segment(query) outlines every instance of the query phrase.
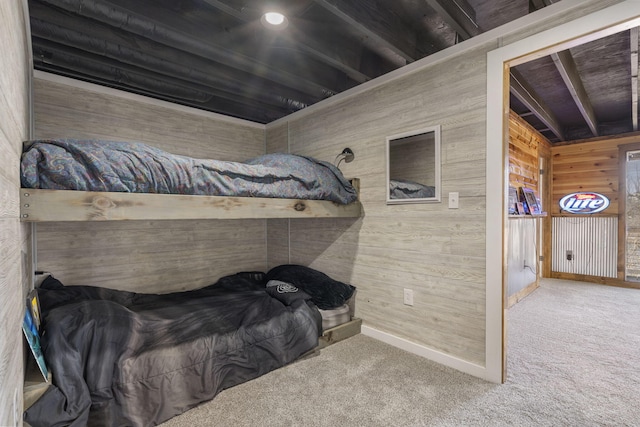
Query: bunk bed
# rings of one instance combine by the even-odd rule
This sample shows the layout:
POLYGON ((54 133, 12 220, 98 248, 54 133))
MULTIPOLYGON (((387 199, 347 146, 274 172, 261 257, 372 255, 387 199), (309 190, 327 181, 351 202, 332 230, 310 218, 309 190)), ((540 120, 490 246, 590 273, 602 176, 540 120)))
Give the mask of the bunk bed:
POLYGON ((53 374, 53 384, 25 413, 25 421, 33 427, 57 425, 144 426, 157 425, 205 401, 211 400, 222 390, 252 379, 285 365, 314 350, 323 331, 321 311, 328 312, 352 303, 356 287, 332 279, 319 271, 296 265, 281 265, 266 272, 242 272, 222 278, 212 285, 196 290, 166 294, 144 294, 87 286, 65 286, 52 276, 46 278, 38 289, 42 317, 42 347, 46 361, 53 374))
MULTIPOLYGON (((166 294, 144 294, 91 286, 66 286, 51 276, 38 287, 43 319, 42 347, 53 378, 45 393, 25 412, 25 421, 34 427, 51 425, 154 426, 211 398, 224 389, 259 376, 291 362, 312 351, 359 333, 361 321, 354 317, 355 288, 308 267, 284 264, 266 272, 243 272, 223 278, 202 289, 166 294)), ((358 180, 347 181, 336 166, 308 157, 284 154, 268 155, 240 163, 176 156, 141 143, 88 140, 60 139, 26 142, 21 163, 21 214, 23 222, 194 219, 359 217, 358 180)))
POLYGON ((53 221, 202 219, 355 217, 361 216, 361 205, 358 200, 358 180, 346 180, 339 169, 330 163, 303 156, 281 153, 265 155, 243 162, 235 162, 194 158, 174 155, 142 143, 114 141, 65 139, 26 141, 21 161, 21 219, 28 222, 53 221))

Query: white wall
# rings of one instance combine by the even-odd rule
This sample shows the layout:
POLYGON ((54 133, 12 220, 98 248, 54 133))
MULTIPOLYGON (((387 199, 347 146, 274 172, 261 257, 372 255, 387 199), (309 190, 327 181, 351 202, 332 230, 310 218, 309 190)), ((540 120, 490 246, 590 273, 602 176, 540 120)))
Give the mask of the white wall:
POLYGON ((0 51, 2 55, 0 62, 0 302, 0 426, 22 425, 22 394, 24 370, 24 340, 21 327, 25 308, 25 299, 30 286, 29 274, 30 264, 28 245, 30 237, 29 228, 19 222, 19 162, 23 139, 28 139, 30 126, 29 101, 30 57, 26 21, 23 12, 25 1, 0 1, 0 51))

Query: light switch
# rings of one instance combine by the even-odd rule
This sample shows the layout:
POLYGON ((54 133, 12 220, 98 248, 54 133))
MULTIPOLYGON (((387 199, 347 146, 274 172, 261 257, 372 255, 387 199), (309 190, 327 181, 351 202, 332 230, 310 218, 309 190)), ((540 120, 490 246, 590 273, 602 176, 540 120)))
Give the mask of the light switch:
POLYGON ((413 294, 413 290, 411 289, 405 288, 403 291, 403 301, 405 305, 413 306, 414 304, 413 294))
POLYGON ((451 209, 458 209, 459 205, 459 193, 457 192, 450 192, 449 195, 449 203, 448 207, 451 209))

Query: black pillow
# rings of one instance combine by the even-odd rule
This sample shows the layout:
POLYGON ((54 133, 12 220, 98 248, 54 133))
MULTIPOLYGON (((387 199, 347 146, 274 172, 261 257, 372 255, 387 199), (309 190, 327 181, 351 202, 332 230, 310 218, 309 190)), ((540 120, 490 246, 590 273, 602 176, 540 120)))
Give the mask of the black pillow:
POLYGON ((291 284, 307 293, 318 308, 325 310, 332 309, 342 306, 350 299, 356 289, 355 287, 333 279, 321 272, 308 267, 297 265, 282 265, 272 268, 266 275, 265 281, 276 280, 291 284))
POLYGON ((267 282, 266 289, 268 294, 277 299, 287 306, 291 305, 294 301, 299 300, 307 301, 311 299, 311 296, 297 287, 289 283, 277 280, 271 280, 267 282))

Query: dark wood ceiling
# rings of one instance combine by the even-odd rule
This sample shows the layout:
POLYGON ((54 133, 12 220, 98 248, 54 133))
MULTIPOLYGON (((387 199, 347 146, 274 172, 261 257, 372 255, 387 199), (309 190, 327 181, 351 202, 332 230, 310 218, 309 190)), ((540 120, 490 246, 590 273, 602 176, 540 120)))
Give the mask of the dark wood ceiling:
MULTIPOLYGON (((34 61, 34 68, 260 123, 268 123, 465 40, 548 6, 560 0, 285 0, 280 1, 250 0, 29 0, 34 61), (268 29, 261 23, 266 6, 274 6, 288 16, 288 26, 281 30, 268 29)), ((637 36, 626 32, 512 68, 512 108, 554 142, 632 131, 638 124, 632 117, 635 103, 631 64, 635 46, 637 70, 637 36)))
POLYGON ((552 142, 571 141, 638 131, 637 106, 638 28, 603 38, 511 68, 511 108, 529 122, 552 142))

